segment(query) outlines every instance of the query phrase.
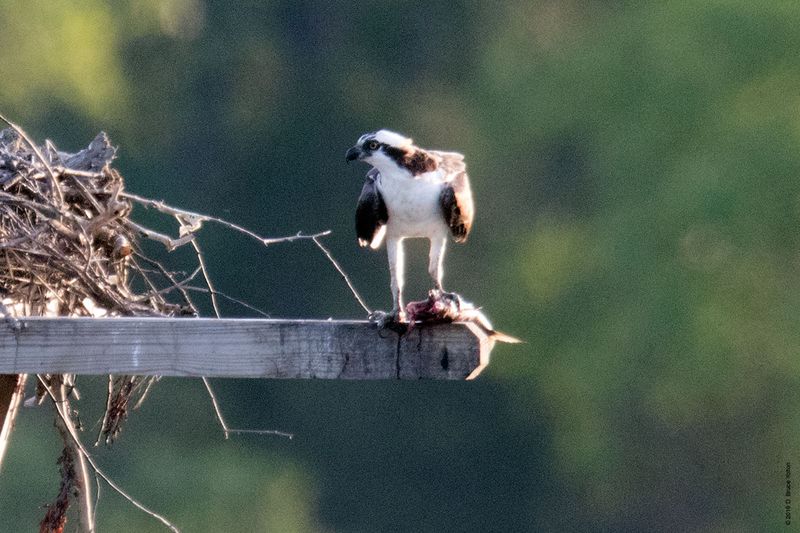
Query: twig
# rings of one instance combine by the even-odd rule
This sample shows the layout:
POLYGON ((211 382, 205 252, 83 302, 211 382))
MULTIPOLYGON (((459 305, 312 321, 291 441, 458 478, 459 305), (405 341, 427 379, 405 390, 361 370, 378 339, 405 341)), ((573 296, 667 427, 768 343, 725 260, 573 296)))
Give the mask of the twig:
POLYGON ((343 278, 353 295, 361 306, 368 314, 372 314, 372 310, 368 307, 363 299, 353 285, 348 276, 339 264, 333 257, 329 250, 324 245, 323 246, 316 235, 312 239, 317 246, 325 255, 343 278))
POLYGON ((74 169, 62 165, 58 165, 52 168, 57 173, 63 175, 67 175, 75 177, 93 178, 94 179, 102 178, 105 175, 101 172, 86 171, 74 169))
POLYGON ((136 268, 137 272, 141 277, 145 283, 150 289, 149 296, 150 294, 153 298, 157 298, 160 302, 165 302, 161 295, 160 291, 154 282, 150 278, 138 265, 135 259, 132 259, 132 263, 136 268))
MULTIPOLYGON (((120 487, 99 468, 91 456, 80 441, 78 435, 74 432, 74 428, 67 425, 71 437, 81 453, 86 459, 94 471, 96 475, 103 479, 107 484, 130 503, 142 511, 159 521, 175 533, 181 533, 178 529, 164 517, 146 507, 131 496, 120 487)), ((50 386, 38 375, 40 382, 53 402, 58 405, 57 399, 50 386)), ((65 416, 59 408, 55 409, 62 420, 66 424, 65 416)))
POLYGON ((180 221, 191 221, 195 223, 208 221, 216 223, 244 234, 260 242, 265 246, 285 242, 290 242, 303 239, 313 239, 331 234, 330 230, 321 232, 311 235, 307 235, 300 232, 292 236, 273 238, 263 237, 242 226, 227 221, 223 219, 203 214, 193 212, 173 207, 166 204, 162 201, 155 201, 127 192, 123 192, 119 195, 147 207, 152 207, 163 213, 176 217, 180 221))
POLYGON ((140 225, 130 220, 125 220, 124 223, 132 230, 150 239, 160 243, 166 247, 168 251, 172 251, 181 246, 189 242, 194 240, 195 236, 193 233, 189 233, 177 239, 175 239, 140 225))
POLYGON ((245 434, 268 435, 274 435, 288 438, 290 440, 294 439, 294 434, 277 430, 269 430, 247 429, 228 429, 228 433, 233 434, 245 434))
MULTIPOLYGON (((72 437, 76 432, 74 424, 70 415, 71 410, 68 397, 67 386, 63 380, 63 376, 58 376, 60 384, 58 388, 58 401, 54 401, 54 406, 61 416, 61 422, 58 426, 62 433, 65 448, 77 458, 77 463, 79 490, 76 496, 78 500, 80 511, 80 521, 83 531, 90 533, 94 533, 95 529, 93 504, 89 474, 87 463, 88 458, 80 452, 80 442, 72 437)), ((40 381, 44 383, 43 377, 37 375, 40 381)))
POLYGON ((95 490, 94 497, 94 516, 92 516, 92 522, 97 523, 97 508, 100 504, 100 476, 97 475, 97 471, 94 474, 94 486, 95 490))
MULTIPOLYGON (((0 376, 0 389, 4 389, 3 391, 4 398, 0 398, 0 401, 3 405, 4 412, 0 412, 0 466, 2 466, 4 456, 8 446, 15 419, 17 415, 19 406, 21 405, 24 397, 24 388, 27 377, 26 373, 18 375, 10 375, 0 376)), ((20 322, 9 312, 4 312, 5 315, 3 327, 9 327, 16 335, 22 327, 20 322)))
MULTIPOLYGON (((194 271, 179 282, 175 279, 173 275, 164 270, 159 272, 166 277, 169 275, 169 279, 173 284, 157 291, 160 294, 166 294, 175 290, 179 290, 188 287, 190 282, 201 272, 201 268, 198 266, 194 271)), ((150 271, 154 273, 156 271, 150 271)))
POLYGON ((0 249, 15 248, 24 243, 32 241, 35 242, 36 237, 41 234, 44 230, 44 228, 39 228, 38 230, 34 230, 31 234, 21 236, 15 239, 8 240, 0 243, 0 249))
POLYGON ((216 292, 207 270, 204 256, 197 242, 192 240, 192 245, 195 250, 199 265, 203 275, 205 282, 209 289, 211 297, 212 305, 216 317, 220 319, 221 315, 216 296, 216 292))
MULTIPOLYGON (((212 291, 224 299, 234 303, 254 312, 257 313, 266 318, 271 318, 271 315, 258 308, 243 301, 235 298, 225 293, 218 290, 212 291)), ((207 293, 212 293, 209 289, 202 287, 198 287, 190 285, 181 285, 181 287, 187 291, 191 291, 207 293)), ((165 289, 161 292, 172 290, 172 286, 165 289)))
POLYGON ((86 187, 84 183, 73 175, 69 176, 73 178, 73 182, 76 184, 83 194, 84 197, 88 199, 98 213, 98 216, 102 216, 105 215, 105 208, 102 206, 100 204, 95 197, 86 187))
POLYGON ((93 511, 94 513, 93 517, 93 521, 95 524, 97 523, 96 518, 97 511, 99 504, 101 491, 101 487, 100 478, 96 472, 94 472, 95 484, 95 489, 96 487, 94 506, 93 511))
POLYGON ((0 120, 4 121, 22 137, 42 163, 48 172, 51 179, 51 183, 54 192, 59 203, 63 203, 63 194, 54 172, 48 161, 44 157, 40 150, 27 134, 17 125, 0 113, 0 120))
POLYGON ((147 396, 152 387, 154 383, 160 379, 159 377, 154 377, 152 378, 145 381, 147 381, 144 392, 142 392, 140 397, 134 405, 133 409, 135 410, 139 409, 147 396))
POLYGON ((210 397, 212 404, 214 410, 217 418, 223 430, 225 440, 228 440, 230 431, 225 421, 223 416, 216 396, 207 377, 201 377, 203 383, 210 397))
MULTIPOLYGON (((173 273, 169 272, 161 263, 144 255, 141 250, 136 249, 136 255, 157 268, 161 274, 171 282, 173 286, 177 287, 183 297, 186 304, 196 314, 200 314, 196 306, 195 306, 188 293, 181 284, 178 283, 173 273)), ((146 276, 146 271, 137 265, 137 268, 142 275, 146 276)), ((192 273, 192 277, 196 276, 192 273)))
POLYGON ((100 428, 97 439, 94 445, 96 448, 102 439, 103 435, 108 419, 111 408, 112 397, 113 393, 113 376, 108 374, 107 395, 106 406, 102 420, 100 426, 100 428))

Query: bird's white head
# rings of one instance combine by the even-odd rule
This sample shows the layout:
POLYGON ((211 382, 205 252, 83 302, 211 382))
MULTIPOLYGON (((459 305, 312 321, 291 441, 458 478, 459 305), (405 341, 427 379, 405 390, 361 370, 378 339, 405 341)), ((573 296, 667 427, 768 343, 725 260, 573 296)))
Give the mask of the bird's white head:
POLYGON ((413 144, 413 140, 398 133, 387 130, 381 130, 374 132, 366 133, 359 138, 356 144, 346 152, 346 161, 360 160, 365 161, 384 173, 404 167, 404 163, 417 149, 413 144))

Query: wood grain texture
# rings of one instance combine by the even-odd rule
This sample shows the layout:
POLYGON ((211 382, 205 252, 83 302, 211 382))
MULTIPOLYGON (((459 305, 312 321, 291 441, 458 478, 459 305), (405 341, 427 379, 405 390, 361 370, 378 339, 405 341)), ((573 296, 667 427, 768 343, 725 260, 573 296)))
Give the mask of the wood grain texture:
POLYGON ((0 328, 0 373, 138 374, 142 375, 229 377, 353 379, 472 379, 488 362, 490 345, 480 330, 465 324, 422 325, 402 337, 391 331, 379 331, 374 324, 362 321, 154 318, 26 318, 20 331, 0 328))

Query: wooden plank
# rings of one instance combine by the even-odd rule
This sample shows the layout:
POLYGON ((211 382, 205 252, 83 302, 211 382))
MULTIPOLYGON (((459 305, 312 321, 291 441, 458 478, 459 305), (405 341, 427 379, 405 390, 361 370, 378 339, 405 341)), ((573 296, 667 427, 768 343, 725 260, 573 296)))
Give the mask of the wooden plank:
POLYGON ((421 325, 402 337, 389 330, 379 331, 375 325, 364 321, 155 318, 24 318, 21 330, 0 327, 0 373, 138 374, 142 375, 229 377, 355 379, 464 379, 475 376, 488 362, 489 346, 484 335, 470 324, 421 325))

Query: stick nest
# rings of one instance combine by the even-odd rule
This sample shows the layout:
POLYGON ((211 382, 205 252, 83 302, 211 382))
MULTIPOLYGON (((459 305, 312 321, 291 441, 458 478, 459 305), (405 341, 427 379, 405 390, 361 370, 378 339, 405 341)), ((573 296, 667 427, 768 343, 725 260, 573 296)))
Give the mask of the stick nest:
POLYGON ((15 316, 173 316, 186 313, 186 306, 167 302, 154 287, 134 293, 129 282, 137 274, 146 277, 145 271, 130 260, 138 228, 129 218, 131 204, 124 196, 124 181, 120 173, 109 166, 116 152, 105 133, 101 133, 83 150, 75 154, 60 152, 48 141, 41 148, 35 146, 16 130, 6 129, 0 132, 0 270, 0 296, 15 316))
MULTIPOLYGON (((130 197, 125 196, 123 176, 110 165, 117 152, 104 132, 99 133, 87 148, 74 154, 61 152, 49 141, 39 148, 20 128, 14 127, 0 131, 0 312, 8 317, 53 316, 193 316, 198 312, 175 277, 160 264, 144 256, 138 248, 137 237, 142 236, 159 241, 170 249, 192 240, 194 236, 180 217, 181 238, 175 240, 138 225, 130 219, 132 208, 130 197), (166 300, 167 293, 183 296, 183 301, 175 304, 166 300)), ((98 439, 110 444, 119 433, 130 407, 141 401, 155 378, 135 376, 110 376, 106 409, 98 439)), ((46 385, 60 379, 73 390, 74 376, 39 376, 36 398, 41 402, 46 395, 46 385)))

